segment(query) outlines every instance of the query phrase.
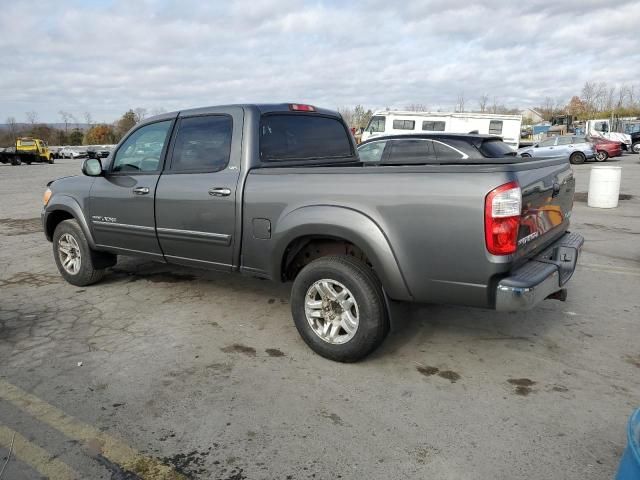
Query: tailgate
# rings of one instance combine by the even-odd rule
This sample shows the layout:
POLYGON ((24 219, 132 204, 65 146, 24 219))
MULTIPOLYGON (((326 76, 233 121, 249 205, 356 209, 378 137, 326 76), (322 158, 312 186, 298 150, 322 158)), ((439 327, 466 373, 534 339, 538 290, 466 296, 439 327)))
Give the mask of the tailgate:
POLYGON ((567 231, 572 210, 575 185, 575 181, 569 161, 551 165, 537 159, 527 162, 532 168, 516 172, 517 179, 522 191, 522 212, 518 235, 518 241, 517 258, 527 258, 540 251, 567 231))

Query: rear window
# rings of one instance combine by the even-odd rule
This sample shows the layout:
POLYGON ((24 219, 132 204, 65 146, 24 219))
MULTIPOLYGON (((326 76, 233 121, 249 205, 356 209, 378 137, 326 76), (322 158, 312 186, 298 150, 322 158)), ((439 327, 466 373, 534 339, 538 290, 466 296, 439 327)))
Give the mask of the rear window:
POLYGON ((486 140, 481 144, 480 149, 481 153, 486 157, 493 158, 498 158, 506 156, 515 156, 516 152, 504 142, 499 140, 486 140))
POLYGON ((260 153, 262 161, 271 162, 281 162, 301 160, 334 159, 352 156, 352 148, 348 133, 342 122, 335 118, 310 115, 290 114, 273 114, 263 116, 261 121, 260 138, 260 153))
POLYGON ((20 140, 19 142, 21 146, 35 146, 35 141, 31 140, 20 140))

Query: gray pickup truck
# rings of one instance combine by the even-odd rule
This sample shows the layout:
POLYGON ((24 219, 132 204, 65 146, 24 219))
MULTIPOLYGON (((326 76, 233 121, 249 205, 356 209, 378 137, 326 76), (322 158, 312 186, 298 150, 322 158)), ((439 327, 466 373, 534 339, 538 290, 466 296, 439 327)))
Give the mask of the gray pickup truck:
POLYGON ((338 112, 297 104, 219 106, 162 114, 136 125, 105 160, 85 159, 81 175, 51 181, 45 193, 42 221, 60 273, 70 284, 82 286, 97 282, 121 255, 140 256, 166 263, 241 273, 283 282, 292 281, 291 306, 294 322, 304 340, 316 353, 337 361, 356 361, 374 350, 388 334, 394 302, 450 303, 507 311, 527 310, 546 298, 566 296, 564 286, 574 271, 583 238, 567 231, 573 203, 574 179, 568 159, 526 159, 507 152, 499 138, 480 135, 420 139, 439 156, 424 159, 415 151, 375 163, 361 160, 350 132, 338 112))

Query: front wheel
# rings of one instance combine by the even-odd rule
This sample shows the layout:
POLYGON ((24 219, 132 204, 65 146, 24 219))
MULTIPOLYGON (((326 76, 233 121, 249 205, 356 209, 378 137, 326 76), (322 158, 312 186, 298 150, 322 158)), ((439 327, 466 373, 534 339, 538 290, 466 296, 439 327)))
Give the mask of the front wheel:
POLYGON ((326 256, 312 262, 303 268, 294 280, 291 295, 291 305, 293 318, 298 331, 309 347, 323 357, 340 362, 354 362, 362 359, 378 347, 388 333, 389 325, 381 284, 371 269, 361 261, 347 256, 326 256))
POLYGON ((54 164, 54 157, 52 156, 51 155, 48 159, 48 163, 50 164, 54 164))
POLYGON ((598 151, 595 157, 598 162, 602 162, 607 160, 608 158, 608 153, 605 151, 598 151))
POLYGON ((85 236, 81 228, 76 220, 66 220, 57 225, 53 237, 53 251, 56 264, 60 273, 67 282, 73 285, 80 286, 86 286, 98 282, 104 275, 104 269, 95 268, 93 260, 92 253, 85 236))
POLYGON ((570 157, 570 163, 573 164, 582 164, 585 162, 586 158, 584 154, 580 152, 574 152, 570 157))

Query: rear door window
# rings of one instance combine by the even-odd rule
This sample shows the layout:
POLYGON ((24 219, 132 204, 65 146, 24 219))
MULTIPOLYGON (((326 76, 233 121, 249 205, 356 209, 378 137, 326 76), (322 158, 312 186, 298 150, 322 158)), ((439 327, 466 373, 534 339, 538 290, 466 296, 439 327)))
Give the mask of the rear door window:
POLYGON ((170 170, 177 173, 202 172, 215 172, 226 168, 229 161, 231 147, 232 125, 232 117, 225 115, 213 115, 181 119, 175 140, 170 170))
POLYGON ((515 156, 516 152, 508 145, 502 141, 497 139, 495 140, 486 140, 480 145, 480 150, 485 157, 494 158, 498 158, 506 156, 515 156))
POLYGON ((437 162, 443 163, 460 160, 468 158, 468 156, 459 150, 451 146, 445 144, 439 141, 434 141, 434 145, 437 158, 437 162))
POLYGON ((385 163, 399 164, 420 163, 432 163, 436 161, 433 143, 431 140, 415 139, 405 139, 401 140, 394 140, 391 142, 389 156, 385 163))
POLYGON ((348 132, 342 122, 336 118, 310 115, 292 114, 271 114, 262 116, 260 132, 260 153, 262 161, 269 162, 281 162, 307 160, 338 159, 352 156, 353 152, 348 132))
POLYGON ((393 120, 393 129, 398 130, 414 130, 415 128, 415 121, 413 120, 393 120))

